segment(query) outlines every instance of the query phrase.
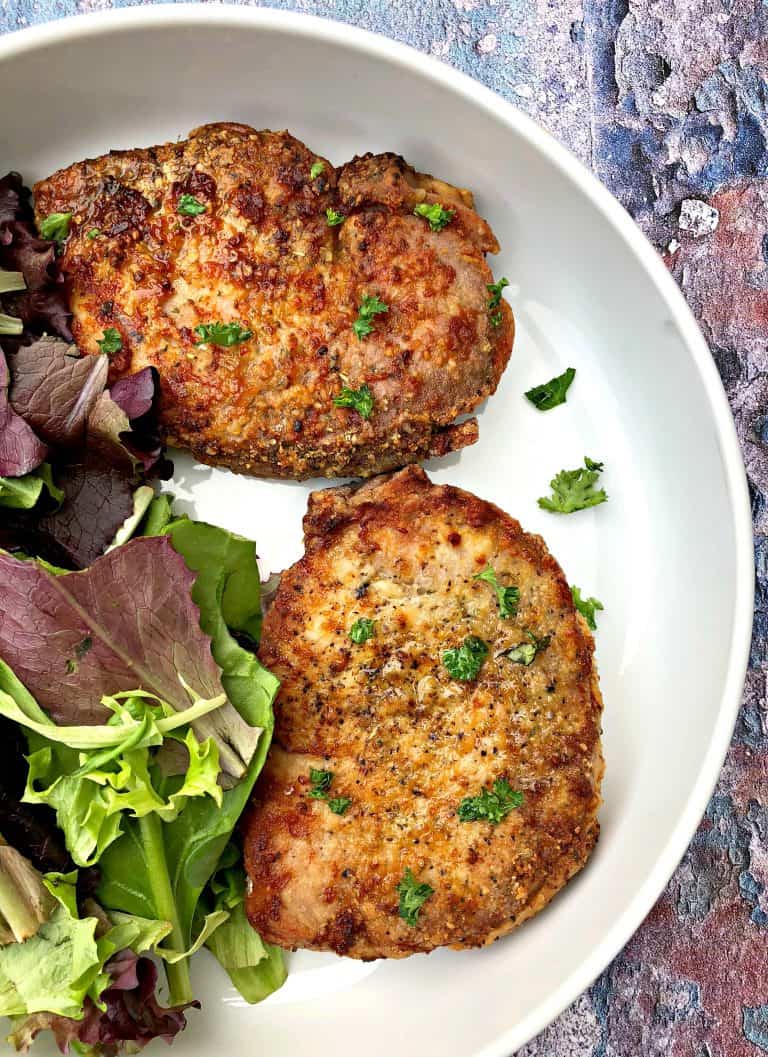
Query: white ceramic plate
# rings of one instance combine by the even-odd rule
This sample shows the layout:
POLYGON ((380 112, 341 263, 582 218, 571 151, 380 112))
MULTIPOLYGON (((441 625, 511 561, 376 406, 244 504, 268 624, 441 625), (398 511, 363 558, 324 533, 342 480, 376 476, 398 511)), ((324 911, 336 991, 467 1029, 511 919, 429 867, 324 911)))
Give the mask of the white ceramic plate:
MULTIPOLYGON (((202 958, 194 977, 205 1006, 172 1051, 180 1057, 218 1053, 291 1057, 330 1052, 337 1057, 509 1057, 591 982, 636 929, 669 878, 702 815, 730 738, 743 682, 752 616, 751 530, 743 467, 727 403, 707 348, 677 288, 653 250, 620 207, 577 162, 509 104, 456 72, 398 44, 333 23, 261 9, 177 6, 118 11, 36 28, 0 40, 0 156, 30 181, 83 156, 180 137, 204 121, 226 119, 290 130, 338 163, 366 150, 398 150, 416 165, 475 191, 480 212, 489 217, 503 248, 494 272, 508 277, 519 329, 513 358, 497 394, 482 412, 480 443, 429 468, 435 480, 458 484, 497 503, 546 538, 570 580, 605 602, 596 642, 604 695, 606 772, 601 842, 586 870, 535 920, 486 951, 444 951, 399 962, 362 964, 332 956, 297 954, 285 988, 260 1007, 245 1007, 216 965, 202 958), (562 519, 536 506, 556 470, 578 466, 584 454, 604 461, 609 504, 562 519), (541 415, 521 397, 524 390, 571 365, 579 371, 565 407, 541 415)), ((298 557, 308 484, 255 482, 178 458, 173 489, 194 514, 257 538, 265 572, 280 569, 298 557)))

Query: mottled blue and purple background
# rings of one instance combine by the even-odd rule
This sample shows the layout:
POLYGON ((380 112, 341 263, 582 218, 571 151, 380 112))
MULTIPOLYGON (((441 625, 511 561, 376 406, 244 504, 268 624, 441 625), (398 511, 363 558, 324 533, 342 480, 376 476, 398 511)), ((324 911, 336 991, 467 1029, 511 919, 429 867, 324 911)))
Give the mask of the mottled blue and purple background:
MULTIPOLYGON (((271 5, 339 19, 409 43, 469 73, 528 112, 588 164, 632 214, 663 255, 699 319, 731 400, 748 468, 753 504, 758 581, 754 643, 742 711, 719 784, 695 839, 657 906, 627 947, 590 990, 517 1057, 755 1057, 768 1051, 768 626, 768 18, 767 0, 313 0, 278 0, 271 5)), ((118 0, 0 0, 0 32, 74 13, 127 4, 118 0)), ((712 604, 717 604, 717 585, 712 584, 712 604)))

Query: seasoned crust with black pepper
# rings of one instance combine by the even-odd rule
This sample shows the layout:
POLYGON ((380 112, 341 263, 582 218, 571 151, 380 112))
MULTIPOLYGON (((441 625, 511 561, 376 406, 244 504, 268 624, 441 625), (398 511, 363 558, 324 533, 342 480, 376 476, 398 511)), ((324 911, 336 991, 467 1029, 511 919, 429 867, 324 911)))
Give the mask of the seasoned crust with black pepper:
POLYGON ((476 947, 505 934, 540 909, 583 866, 596 842, 603 763, 600 744, 601 703, 590 632, 575 608, 562 571, 543 543, 495 506, 457 488, 433 485, 418 466, 392 476, 311 494, 305 522, 305 556, 285 573, 264 623, 260 659, 283 681, 276 704, 276 737, 245 822, 245 853, 250 882, 246 911, 262 938, 289 948, 329 949, 357 958, 399 957, 441 946, 476 947), (459 820, 460 801, 491 788, 499 778, 523 794, 523 804, 498 823, 459 820), (452 679, 441 658, 470 635, 484 639, 490 650, 475 682, 452 679), (434 890, 411 927, 399 916, 397 886, 407 869, 434 890), (518 614, 501 620, 493 586, 473 577, 491 565, 501 584, 520 588, 518 614), (342 816, 311 795, 310 767, 334 773, 328 796, 350 798, 342 816), (551 640, 528 667, 511 662, 503 653, 525 640, 527 630, 551 640), (359 645, 351 641, 348 630, 359 617, 375 621, 374 635, 359 645))
POLYGON ((243 124, 223 123, 198 127, 186 140, 148 149, 121 151, 69 166, 34 187, 37 221, 53 212, 72 212, 72 225, 60 264, 70 288, 76 341, 84 352, 95 353, 105 328, 118 330, 123 348, 111 359, 111 379, 152 364, 159 369, 163 394, 162 419, 168 442, 186 448, 200 461, 266 477, 367 476, 475 442, 477 421, 455 422, 494 392, 511 351, 515 324, 506 302, 498 325, 489 317, 487 284, 494 280, 484 256, 499 249, 495 237, 473 208, 472 194, 415 171, 396 155, 366 155, 336 169, 286 132, 257 131, 243 124), (241 323, 253 337, 230 348, 199 343, 195 327, 218 321, 241 323), (364 295, 378 296, 389 308, 375 319, 373 332, 360 342, 351 329, 364 295), (333 404, 344 386, 357 389, 366 384, 376 401, 370 419, 333 404), (437 233, 412 211, 421 203, 439 202, 454 214, 449 225, 437 233), (178 214, 182 195, 192 195, 206 210, 195 217, 178 214), (330 227, 325 216, 329 207, 345 217, 343 224, 330 227), (310 172, 319 159, 324 168, 313 180, 310 172))

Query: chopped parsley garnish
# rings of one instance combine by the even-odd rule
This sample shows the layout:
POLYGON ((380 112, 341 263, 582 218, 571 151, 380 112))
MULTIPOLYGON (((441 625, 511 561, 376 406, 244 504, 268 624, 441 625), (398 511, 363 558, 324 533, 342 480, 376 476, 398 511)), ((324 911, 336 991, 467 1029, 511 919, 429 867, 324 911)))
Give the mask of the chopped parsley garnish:
POLYGON ((446 210, 438 203, 429 204, 427 203, 421 203, 415 207, 413 211, 415 215, 427 220, 429 226, 432 231, 439 231, 446 227, 451 221, 455 215, 455 211, 450 209, 446 210))
POLYGON ((519 589, 514 586, 505 587, 499 583, 495 570, 489 566, 480 573, 476 574, 472 579, 485 581, 491 585, 497 596, 500 618, 505 619, 516 615, 520 597, 519 589))
POLYGON ((364 295, 358 310, 358 317, 353 324, 352 328, 359 341, 373 331, 373 327, 372 320, 375 315, 388 312, 388 306, 375 296, 364 295))
POLYGON ((333 780, 334 775, 333 772, 320 769, 310 768, 310 774, 311 788, 308 794, 311 798, 320 799, 327 799, 327 794, 333 780))
POLYGON ((502 294, 503 289, 510 285, 507 278, 503 277, 497 282, 486 285, 491 296, 488 302, 488 309, 490 313, 490 319, 493 326, 498 327, 502 321, 502 313, 497 310, 501 302, 502 294))
POLYGON ((106 328, 103 332, 102 339, 97 342, 102 353, 111 356, 119 352, 122 348, 122 342, 120 334, 115 328, 106 328))
POLYGON ((180 197, 177 208, 177 212, 183 216, 194 217, 206 212, 206 206, 202 203, 194 196, 185 192, 180 197))
POLYGON ((401 881, 397 886, 397 890, 399 897, 399 915, 410 926, 416 926, 421 909, 428 898, 433 894, 434 890, 428 883, 418 883, 409 867, 405 872, 401 881))
POLYGON ((533 388, 525 392, 526 398, 540 411, 550 410, 566 402, 566 394, 575 377, 575 368, 568 367, 564 373, 553 378, 549 381, 533 388))
POLYGON ((352 626, 349 632, 349 637, 355 644, 362 644, 375 635, 375 622, 371 619, 362 617, 357 619, 352 626))
POLYGON ((468 636, 460 647, 447 650, 443 655, 443 663, 451 676, 456 679, 463 681, 470 681, 476 679, 488 653, 489 647, 483 640, 475 636, 468 636))
POLYGON ((330 206, 326 210, 327 226, 336 226, 341 224, 346 219, 344 215, 334 210, 330 206))
POLYGON ((457 812, 459 819, 463 822, 470 822, 484 820, 495 825, 502 821, 510 812, 521 807, 524 799, 522 792, 512 789, 507 779, 496 779, 491 789, 485 789, 477 796, 464 798, 459 805, 457 812))
POLYGON ((76 656, 81 659, 83 657, 90 651, 93 645, 93 640, 91 636, 86 636, 76 645, 75 650, 76 656))
POLYGON ((592 597, 585 599, 581 598, 581 592, 580 588, 572 585, 571 590, 572 597, 575 607, 578 611, 585 619, 588 625, 591 630, 596 630, 597 626, 595 616, 595 611, 601 611, 605 608, 600 601, 592 597))
POLYGON ((40 222, 39 231, 41 238, 54 241, 61 243, 69 235, 70 224, 72 216, 71 212, 64 213, 53 213, 48 215, 40 222))
POLYGON ((96 238, 101 234, 100 229, 94 227, 94 228, 90 229, 86 234, 86 239, 92 240, 96 238))
POLYGON ((607 501, 608 497, 605 491, 594 487, 604 467, 604 463, 596 462, 585 456, 585 467, 569 471, 565 470, 561 471, 550 482, 553 493, 551 497, 538 498, 538 505, 543 509, 553 512, 566 514, 595 506, 607 501))
POLYGON ((528 667, 533 661, 539 652, 547 648, 551 640, 551 635, 546 635, 539 639, 532 631, 525 631, 530 641, 521 643, 508 650, 504 651, 502 655, 507 657, 511 661, 528 667))
POLYGON ((194 327, 199 339, 198 344, 211 344, 223 347, 231 347, 249 340, 253 336, 251 331, 243 327, 240 323, 235 322, 229 323, 217 322, 210 324, 202 324, 194 327))
POLYGON ((310 169, 310 179, 314 180, 322 174, 325 168, 325 163, 321 161, 317 161, 313 163, 310 169))
POLYGON ((330 810, 339 815, 343 815, 351 804, 351 799, 346 797, 329 798, 329 791, 334 778, 334 773, 326 770, 310 768, 310 775, 311 787, 308 793, 310 798, 326 801, 330 810))
POLYGON ((344 815, 351 804, 351 799, 346 797, 331 798, 327 802, 329 807, 332 812, 338 815, 344 815))
POLYGON ((339 395, 334 398, 333 402, 336 407, 350 408, 356 411, 365 419, 370 418, 374 405, 374 400, 372 392, 367 384, 363 384, 359 389, 355 390, 345 386, 339 395))

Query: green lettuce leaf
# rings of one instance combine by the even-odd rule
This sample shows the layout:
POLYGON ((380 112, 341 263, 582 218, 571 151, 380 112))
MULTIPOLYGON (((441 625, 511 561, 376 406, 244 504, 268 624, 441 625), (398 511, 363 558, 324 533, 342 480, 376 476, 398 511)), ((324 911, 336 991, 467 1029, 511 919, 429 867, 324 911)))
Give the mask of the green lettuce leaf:
POLYGON ((246 881, 241 852, 234 842, 230 841, 221 857, 218 868, 201 899, 201 906, 210 906, 227 914, 227 918, 207 941, 206 945, 227 972, 234 985, 246 1001, 253 1003, 261 1001, 283 984, 287 974, 281 949, 265 943, 247 920, 244 906, 246 881))
POLYGON ((53 509, 58 509, 64 498, 64 492, 54 483, 51 465, 46 462, 30 473, 18 478, 8 477, 0 477, 0 507, 19 510, 30 510, 36 506, 46 490, 53 503, 53 509))
POLYGON ((227 972, 232 982, 244 999, 250 1003, 260 1002, 284 984, 287 974, 282 951, 277 947, 264 943, 247 919, 244 906, 242 902, 230 912, 230 916, 213 934, 207 941, 207 946, 227 972))
MULTIPOLYGON (((223 692, 220 668, 212 655, 210 639, 200 626, 200 612, 191 595, 196 578, 168 539, 142 537, 115 548, 82 572, 54 575, 40 562, 21 561, 0 550, 0 592, 5 604, 0 610, 0 654, 46 712, 59 723, 105 723, 110 716, 101 699, 106 695, 139 687, 149 690, 181 712, 189 703, 185 680, 202 699, 213 699, 223 692)), ((223 771, 235 781, 244 773, 260 739, 260 730, 244 722, 236 707, 227 704, 196 722, 198 737, 216 737, 223 771)), ((253 687, 266 695, 267 678, 253 687)))
MULTIPOLYGON (((90 728, 69 728, 37 723, 28 740, 31 748, 28 777, 23 802, 45 804, 53 808, 74 862, 80 866, 93 866, 122 831, 124 811, 138 819, 152 812, 168 823, 177 817, 191 798, 207 796, 220 806, 223 793, 218 781, 219 767, 218 750, 212 738, 200 743, 191 728, 182 736, 171 730, 167 734, 185 747, 183 773, 168 778, 159 772, 153 751, 164 744, 163 723, 180 724, 186 713, 177 713, 150 694, 138 692, 104 698, 116 722, 95 728, 94 733, 114 732, 124 739, 116 745, 83 752, 64 742, 68 731, 76 731, 83 742, 90 728), (46 740, 55 732, 56 742, 46 740)), ((0 710, 8 714, 6 695, 0 693, 0 710)))
POLYGON ((0 1016, 15 1016, 44 1011, 77 1019, 81 1017, 85 999, 100 977, 103 965, 95 935, 97 920, 93 918, 75 919, 64 906, 60 905, 34 936, 22 943, 13 944, 0 948, 0 1016))
MULTIPOLYGON (((213 657, 222 670, 221 680, 229 700, 246 722, 264 730, 245 776, 234 787, 224 791, 220 807, 208 796, 190 800, 174 821, 161 825, 157 815, 125 820, 125 833, 110 845, 100 859, 101 879, 97 897, 106 908, 175 923, 165 947, 172 952, 187 951, 199 941, 208 907, 199 912, 200 897, 214 872, 266 758, 273 728, 272 703, 279 681, 262 667, 255 655, 238 644, 231 630, 253 639, 260 629, 260 585, 253 544, 221 529, 182 518, 165 524, 173 546, 197 576, 191 594, 200 609, 200 627, 211 637, 213 657)), ((172 1002, 184 1002, 191 996, 186 960, 166 966, 172 1002)), ((209 946, 218 929, 206 938, 209 946)), ((162 524, 163 516, 157 516, 156 525, 162 524)))
POLYGON ((50 916, 56 905, 43 877, 26 857, 0 837, 0 945, 23 941, 33 936, 50 916))
POLYGON ((162 493, 154 497, 148 507, 138 531, 138 535, 151 536, 164 535, 169 524, 174 519, 172 510, 173 502, 173 496, 166 493, 162 493))

